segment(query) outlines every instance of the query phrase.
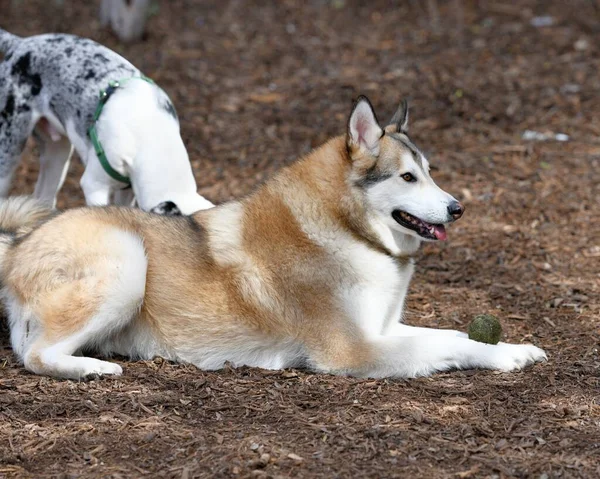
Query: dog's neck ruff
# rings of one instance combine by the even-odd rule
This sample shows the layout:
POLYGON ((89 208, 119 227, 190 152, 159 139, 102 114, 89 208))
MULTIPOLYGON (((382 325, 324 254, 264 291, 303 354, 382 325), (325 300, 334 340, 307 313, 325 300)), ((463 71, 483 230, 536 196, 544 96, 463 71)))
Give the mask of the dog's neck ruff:
POLYGON ((139 79, 154 85, 153 80, 141 74, 140 76, 135 76, 119 80, 111 81, 106 89, 100 91, 98 104, 95 111, 92 124, 88 130, 88 135, 101 165, 108 175, 117 181, 126 184, 125 189, 131 186, 130 178, 122 175, 113 168, 108 161, 104 150, 97 135, 96 123, 102 111, 104 106, 115 91, 129 81, 133 79, 139 79))

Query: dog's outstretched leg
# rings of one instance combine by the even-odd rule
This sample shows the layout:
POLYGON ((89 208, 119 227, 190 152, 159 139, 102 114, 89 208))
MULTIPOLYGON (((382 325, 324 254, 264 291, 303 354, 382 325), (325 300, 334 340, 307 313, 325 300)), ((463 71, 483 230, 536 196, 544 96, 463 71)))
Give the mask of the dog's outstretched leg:
MULTIPOLYGON (((133 234, 113 229, 99 235, 95 228, 89 239, 90 247, 76 252, 74 262, 80 266, 73 268, 69 255, 56 252, 53 264, 39 273, 39 281, 44 281, 43 292, 25 300, 27 304, 15 304, 21 301, 16 297, 9 300, 9 312, 11 325, 29 320, 27 327, 16 328, 24 335, 28 334, 29 338, 10 337, 14 345, 23 344, 22 356, 26 368, 35 373, 64 378, 79 379, 108 374, 119 375, 122 371, 120 365, 74 354, 83 351, 100 349, 107 351, 106 345, 114 334, 129 326, 142 304, 145 292, 147 261, 141 239, 133 234), (22 312, 31 311, 27 316, 22 312)), ((26 282, 28 271, 19 272, 18 267, 11 275, 23 275, 26 282)), ((19 283, 17 278, 12 283, 19 283)))
POLYGON ((372 346, 375 360, 365 371, 365 375, 371 377, 381 377, 394 376, 407 377, 426 376, 435 372, 456 369, 472 369, 477 368, 497 370, 508 372, 521 369, 526 366, 546 359, 546 354, 541 349, 529 344, 512 344, 500 343, 496 345, 492 345, 481 343, 461 337, 435 336, 413 336, 411 337, 380 337, 372 342, 372 346))
POLYGON ((54 207, 56 203, 56 197, 63 184, 70 162, 73 151, 73 147, 67 137, 61 137, 55 140, 37 129, 33 133, 40 150, 40 169, 38 178, 33 195, 54 207))
POLYGON ((361 338, 353 334, 342 334, 329 339, 324 335, 316 341, 317 348, 313 350, 314 366, 319 370, 339 374, 348 374, 353 376, 377 378, 392 377, 406 378, 429 375, 435 372, 445 371, 453 369, 470 369, 479 368, 506 371, 518 370, 526 366, 547 359, 544 351, 530 344, 512 344, 500 343, 496 345, 490 345, 473 341, 463 337, 441 336, 409 336, 405 337, 381 336, 370 338, 361 338))

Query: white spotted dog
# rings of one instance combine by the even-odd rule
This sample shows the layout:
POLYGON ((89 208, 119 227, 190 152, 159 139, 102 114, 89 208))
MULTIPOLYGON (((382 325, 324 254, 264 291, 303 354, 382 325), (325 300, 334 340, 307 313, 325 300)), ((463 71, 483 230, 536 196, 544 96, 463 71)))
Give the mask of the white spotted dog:
POLYGON ((129 208, 81 208, 54 215, 33 199, 18 197, 0 202, 0 279, 10 326, 12 347, 27 369, 38 374, 77 379, 104 374, 122 374, 121 365, 85 355, 88 351, 105 358, 115 354, 135 359, 159 356, 209 369, 219 369, 227 363, 274 369, 302 366, 321 372, 366 377, 416 377, 456 368, 484 368, 505 371, 517 370, 546 358, 544 351, 530 344, 482 344, 457 331, 413 327, 402 324, 404 301, 413 271, 413 258, 421 242, 446 240, 446 225, 463 216, 463 206, 431 179, 428 162, 406 133, 407 110, 401 107, 388 127, 380 127, 368 99, 359 98, 350 115, 346 134, 335 138, 283 170, 247 197, 187 216, 161 216, 129 208))
POLYGON ((167 214, 188 214, 214 206, 197 193, 197 187, 185 146, 180 136, 179 123, 172 103, 166 93, 141 74, 137 68, 116 53, 88 39, 62 34, 50 34, 21 38, 0 29, 0 52, 4 52, 4 60, 0 65, 0 197, 7 195, 26 140, 33 134, 41 151, 39 175, 33 195, 53 206, 66 175, 73 146, 86 166, 80 183, 88 205, 132 205, 134 201, 144 210, 167 214))

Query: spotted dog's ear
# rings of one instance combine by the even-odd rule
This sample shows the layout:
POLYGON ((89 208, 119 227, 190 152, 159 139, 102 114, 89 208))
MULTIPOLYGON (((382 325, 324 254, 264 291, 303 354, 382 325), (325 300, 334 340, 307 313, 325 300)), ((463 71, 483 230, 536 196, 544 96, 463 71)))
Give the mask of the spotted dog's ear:
POLYGON ((347 145, 350 151, 357 150, 367 152, 374 156, 378 156, 379 152, 380 140, 383 134, 383 131, 379 124, 372 106, 368 98, 364 96, 360 96, 355 103, 348 121, 347 134, 347 145))
POLYGON ((409 107, 407 99, 403 99, 400 104, 396 112, 390 122, 390 125, 396 125, 396 132, 404 133, 408 131, 409 111, 409 107))
POLYGON ((153 213, 166 216, 182 216, 181 212, 175 203, 171 201, 165 201, 156 206, 149 211, 153 213))

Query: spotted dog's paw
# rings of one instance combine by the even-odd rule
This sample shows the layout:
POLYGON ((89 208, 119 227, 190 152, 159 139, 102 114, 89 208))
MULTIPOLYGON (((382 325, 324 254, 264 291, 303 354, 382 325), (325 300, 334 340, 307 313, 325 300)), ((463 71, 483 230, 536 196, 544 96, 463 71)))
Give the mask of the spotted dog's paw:
POLYGON ((165 201, 156 206, 150 210, 153 213, 166 216, 182 216, 181 212, 175 203, 171 201, 165 201))

